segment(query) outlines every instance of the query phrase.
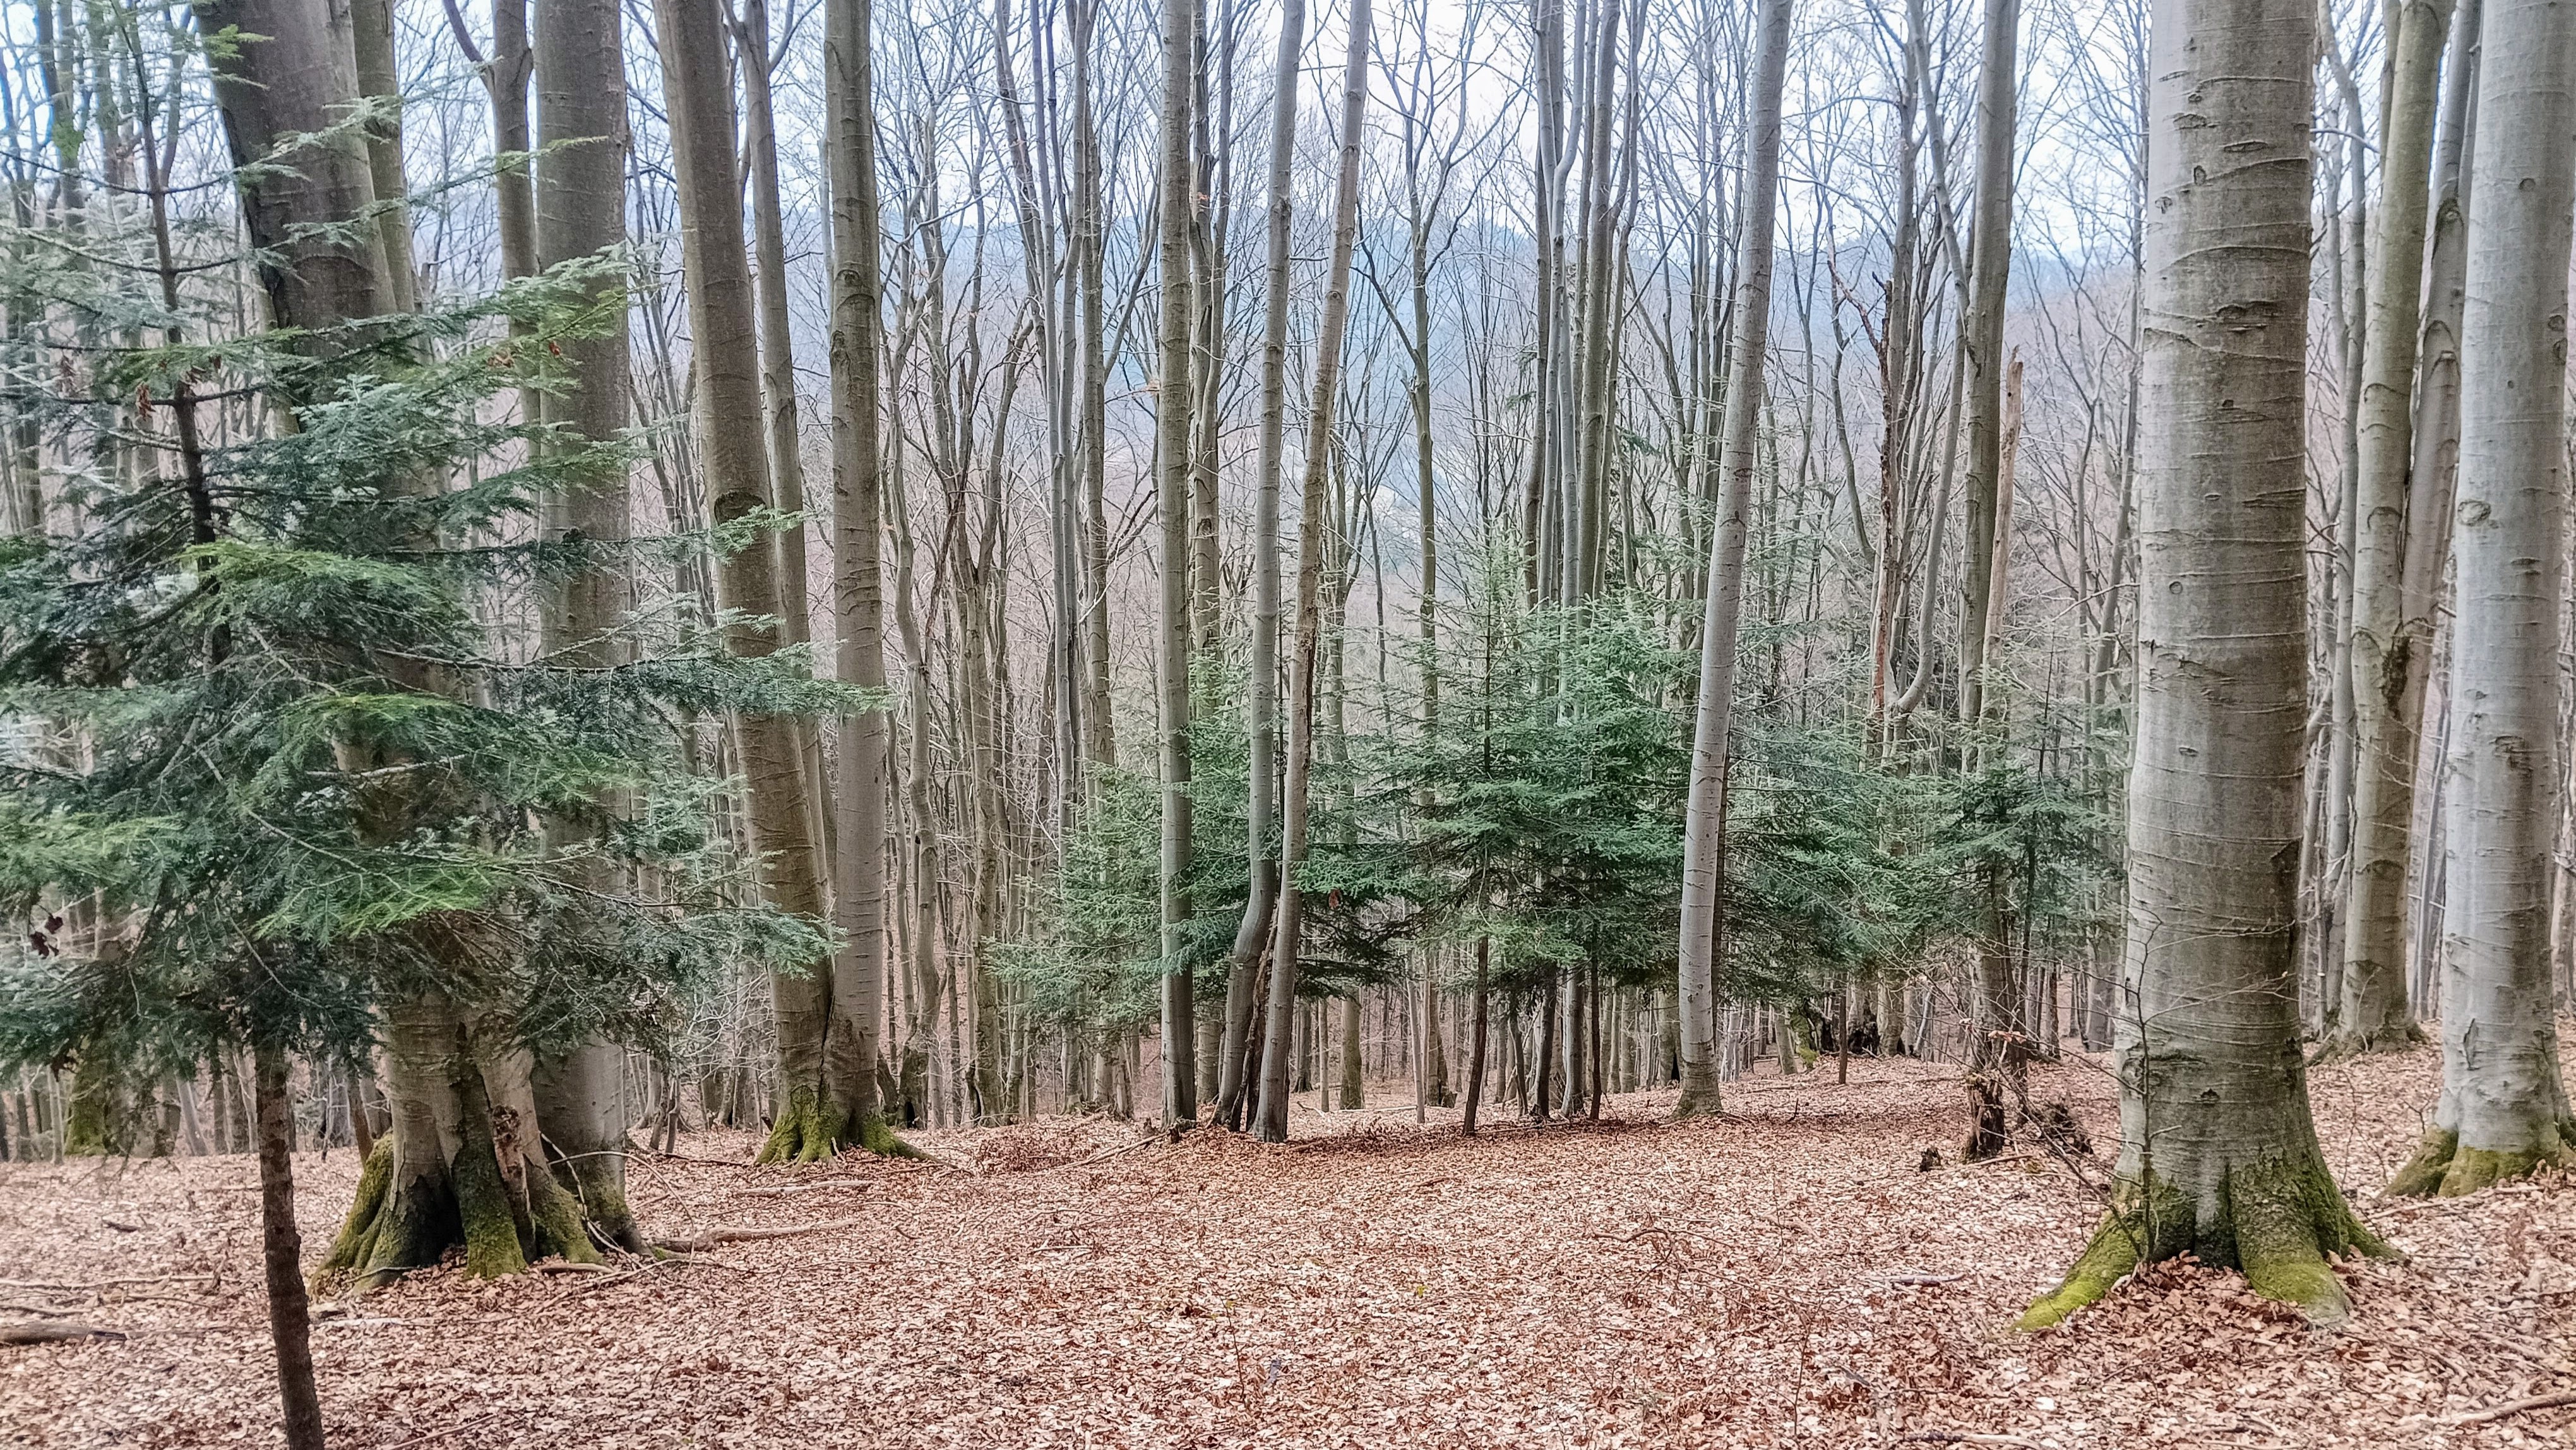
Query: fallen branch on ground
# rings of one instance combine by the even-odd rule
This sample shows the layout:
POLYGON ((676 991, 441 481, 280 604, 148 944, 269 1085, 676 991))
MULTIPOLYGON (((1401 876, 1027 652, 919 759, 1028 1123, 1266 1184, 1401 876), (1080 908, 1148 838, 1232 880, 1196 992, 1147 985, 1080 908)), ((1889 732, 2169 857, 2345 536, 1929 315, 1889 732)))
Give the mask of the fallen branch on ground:
POLYGON ((1888 1282, 1893 1286, 1935 1286, 1956 1282, 1968 1276, 1964 1273, 1942 1275, 1927 1273, 1909 1273, 1891 1276, 1888 1282))
POLYGON ((548 1260, 530 1266, 533 1271, 542 1274, 604 1275, 618 1272, 611 1265, 558 1260, 548 1260))
POLYGON ((126 1332, 77 1322, 20 1321, 0 1324, 0 1345, 30 1345, 97 1338, 119 1340, 127 1338, 126 1332))
POLYGON ((1939 1430, 1912 1433, 1899 1437, 1900 1442, 1927 1443, 1950 1443, 1998 1447, 2017 1447, 2021 1450, 2048 1450, 2039 1442, 2018 1435, 1939 1430))
POLYGON ((873 1186, 872 1180, 845 1178, 813 1183, 771 1187, 756 1187, 737 1190, 741 1194, 752 1196, 785 1196, 836 1189, 865 1189, 873 1186))
POLYGON ((2492 1422, 2530 1411, 2576 1405, 2576 1391, 2561 1391, 2517 1400, 2483 1410, 2449 1418, 2445 1422, 2448 1426, 2459 1427, 2492 1422))
POLYGON ((209 1294, 218 1280, 214 1274, 179 1274, 171 1275, 123 1277, 88 1281, 28 1281, 0 1279, 0 1287, 19 1289, 72 1292, 86 1292, 116 1286, 202 1281, 209 1285, 209 1294))
POLYGON ((864 1221, 854 1219, 812 1224, 772 1228, 721 1228, 682 1238, 654 1240, 655 1247, 674 1252, 696 1252, 724 1244, 766 1240, 859 1227, 864 1221))

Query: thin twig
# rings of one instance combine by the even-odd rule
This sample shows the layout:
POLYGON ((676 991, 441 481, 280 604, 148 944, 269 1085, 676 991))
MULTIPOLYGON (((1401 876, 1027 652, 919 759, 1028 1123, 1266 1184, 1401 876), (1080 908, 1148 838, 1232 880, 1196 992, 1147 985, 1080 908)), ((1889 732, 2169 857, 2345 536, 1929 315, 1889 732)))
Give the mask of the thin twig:
POLYGON ((2452 1417, 2445 1422, 2448 1426, 2457 1427, 2488 1423, 2531 1411, 2576 1405, 2576 1391, 2562 1391, 2520 1399, 2479 1411, 2452 1417))

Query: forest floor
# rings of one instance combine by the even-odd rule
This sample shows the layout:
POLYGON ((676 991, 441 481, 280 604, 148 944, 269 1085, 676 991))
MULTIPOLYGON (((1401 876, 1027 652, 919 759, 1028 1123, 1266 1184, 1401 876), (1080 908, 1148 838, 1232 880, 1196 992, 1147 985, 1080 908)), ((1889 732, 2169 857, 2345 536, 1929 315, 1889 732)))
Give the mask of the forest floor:
MULTIPOLYGON (((2317 1118, 2331 1160, 2371 1224, 2412 1257, 2345 1268, 2356 1314, 2341 1331, 2317 1335, 2230 1276, 2181 1266, 2143 1274, 2057 1332, 2015 1335, 2012 1317, 2070 1261, 2096 1217, 2096 1197, 2065 1165, 2027 1145, 1987 1165, 1954 1164, 1966 1121, 1956 1072, 1902 1060, 1730 1083, 1722 1121, 1665 1126, 1668 1095, 1614 1098, 1598 1125, 1500 1125, 1466 1142, 1448 1112, 1417 1129, 1409 1105, 1300 1117, 1285 1148, 1205 1131, 1174 1147, 1099 1120, 917 1135, 941 1161, 751 1168, 749 1134, 691 1134, 679 1158, 636 1157, 633 1198, 654 1232, 673 1238, 724 1226, 831 1224, 816 1234, 723 1245, 708 1264, 480 1283, 443 1268, 324 1312, 315 1349, 333 1444, 355 1450, 560 1446, 1878 1446, 1909 1442, 2005 1446, 2453 1447, 2576 1443, 2576 1406, 2460 1423, 2520 1399, 2576 1389, 2576 1186, 2562 1178, 2448 1202, 2395 1204, 2374 1195, 2412 1146, 2437 1084, 2428 1051, 2313 1074, 2317 1118), (1917 1171, 1934 1144, 1952 1166, 1917 1171)), ((0 1165, 0 1316, 64 1309, 130 1338, 0 1350, 0 1444, 195 1447, 277 1444, 249 1159, 0 1165)), ((297 1161, 307 1260, 318 1258, 351 1194, 356 1161, 346 1150, 297 1161)), ((2073 1057, 2039 1074, 2037 1095, 2068 1100, 2107 1153, 2115 1098, 2100 1067, 2073 1057)))

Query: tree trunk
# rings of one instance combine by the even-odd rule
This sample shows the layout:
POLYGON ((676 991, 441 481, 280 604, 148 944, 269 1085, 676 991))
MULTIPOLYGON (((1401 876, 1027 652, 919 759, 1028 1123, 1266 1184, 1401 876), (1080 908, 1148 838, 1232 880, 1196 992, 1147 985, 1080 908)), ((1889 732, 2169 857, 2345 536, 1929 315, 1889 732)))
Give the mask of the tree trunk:
POLYGON ((1474 1135, 1484 1091, 1488 1038, 1490 993, 1490 937, 1479 936, 1473 1007, 1473 1024, 1461 1119, 1462 1133, 1470 1138, 1474 1135))
POLYGON ((1716 949, 1719 926, 1718 877, 1725 827, 1723 816, 1737 642, 1742 614, 1744 564, 1770 303, 1774 221, 1777 200, 1782 104, 1790 26, 1791 0, 1763 0, 1737 267, 1738 286, 1720 463, 1722 495, 1709 564, 1685 831, 1679 940, 1682 1087, 1674 1115, 1685 1118, 1720 1110, 1716 1023, 1716 949))
MULTIPOLYGON (((535 182, 533 263, 543 269, 597 253, 625 242, 626 96, 620 14, 615 0, 543 0, 536 13, 535 74, 539 138, 547 148, 535 182)), ((561 1152, 555 1172, 577 1196, 593 1234, 633 1251, 643 1246, 624 1193, 626 1124, 622 1097, 623 1051, 596 1040, 536 1067, 533 1086, 545 1140, 561 1152)), ((629 424, 629 345, 623 277, 602 286, 600 300, 611 316, 602 332, 560 343, 572 375, 564 389, 538 397, 541 419, 592 445, 612 444, 629 424)), ((611 669, 632 657, 616 635, 633 603, 632 581, 618 568, 588 570, 553 587, 541 621, 547 650, 568 664, 611 669)), ((548 539, 614 543, 630 533, 630 504, 622 455, 542 502, 539 530, 548 539)), ((498 91, 510 47, 496 40, 495 86, 498 91)))
POLYGON ((1962 341, 1967 393, 1968 475, 1964 590, 1960 637, 1960 719, 1982 720, 1987 708, 1988 626, 2001 497, 2004 442, 2005 331, 2012 238, 2020 0, 1985 0, 1982 66, 1977 97, 1978 159, 1971 226, 1967 307, 1962 341))
POLYGON ((2256 1293, 2297 1304, 2321 1324, 2349 1313, 2343 1289, 2323 1255, 2379 1246, 2350 1211, 2322 1161, 2307 1098, 2296 1001, 2299 774, 2306 709, 2304 408, 2310 250, 2312 80, 2318 11, 2305 0, 2158 0, 2153 18, 2144 312, 2159 323, 2145 334, 2139 490, 2140 600, 2136 759, 2130 791, 2129 929, 2124 970, 2140 1010, 2118 1033, 2123 1142, 2111 1212, 2061 1287, 2028 1309, 2024 1326, 2048 1325, 2103 1294, 2140 1262, 2194 1252, 2205 1265, 2243 1269, 2256 1293))
POLYGON ((1248 897, 1232 949, 1218 1117, 1229 1128, 1241 1127, 1245 1111, 1254 1001, 1259 994, 1258 972, 1278 899, 1278 873, 1269 856, 1275 811, 1278 652, 1280 631, 1280 520, 1286 404, 1294 145, 1305 15, 1304 0, 1283 0, 1273 111, 1267 202, 1266 290, 1252 574, 1253 604, 1248 680, 1248 897))
POLYGON ((261 1044, 256 1050, 255 1089, 264 1271, 271 1337, 276 1360, 284 1431, 289 1450, 321 1450, 325 1443, 323 1420, 314 1378, 307 1293, 301 1270, 301 1235, 296 1221, 292 1167, 293 1121, 286 1052, 275 1044, 261 1044))
MULTIPOLYGON (((2437 95, 2452 0, 2411 0, 2397 7, 2382 159, 2383 184, 2360 396, 2351 674, 2355 681, 2355 773, 2340 990, 2332 1052, 2373 1052, 2417 1042, 2423 1037, 2408 1008, 2405 953, 2410 848, 2424 676, 2415 655, 2430 653, 2432 620, 2408 615, 2404 575, 2415 535, 2449 532, 2448 516, 2415 512, 2413 391, 2424 326, 2419 314, 2437 95)), ((2439 107, 2454 130, 2465 123, 2478 0, 2469 0, 2449 83, 2459 102, 2439 107)), ((2454 233, 2462 217, 2454 196, 2444 210, 2454 233)), ((2430 366, 2422 384, 2427 399, 2437 390, 2430 366)))
POLYGON ((1301 900, 1295 877, 1307 849, 1310 777, 1316 730, 1316 677, 1322 643, 1322 573, 1329 540, 1324 508, 1332 457, 1333 419, 1341 369, 1340 354, 1347 324, 1349 278, 1358 225, 1360 148, 1366 108, 1371 15, 1370 0, 1353 0, 1342 109, 1333 238, 1312 389, 1302 489, 1299 550, 1297 651, 1290 677, 1289 743, 1283 792, 1279 900, 1274 912, 1269 1011, 1255 1134, 1265 1142, 1284 1142, 1287 1137, 1288 1092, 1285 1079, 1301 938, 1301 900))
POLYGON ((2557 745, 2557 630, 2566 588, 2565 352, 2571 231, 2576 191, 2576 9, 2550 0, 2490 0, 2482 35, 2461 376, 2461 445, 2452 548, 2457 574, 2443 824, 2448 878, 2441 974, 2442 1095, 2422 1150, 2396 1177, 2392 1192, 2461 1194, 2552 1164, 2576 1164, 2576 1123, 2560 1075, 2549 971, 2550 854, 2564 772, 2557 745))
POLYGON ((1162 291, 1155 398, 1157 503, 1162 525, 1159 698, 1161 829, 1158 886, 1161 933, 1161 1046, 1164 1131, 1177 1136, 1196 1121, 1192 979, 1181 957, 1191 911, 1187 882, 1191 858, 1191 730, 1190 507, 1194 470, 1191 241, 1196 185, 1190 158, 1197 26, 1195 0, 1164 0, 1162 26, 1163 92, 1161 100, 1160 262, 1162 291))
MULTIPOLYGON (((741 188, 734 157, 735 101, 717 0, 658 0, 664 82, 679 199, 694 384, 692 437, 700 453, 712 521, 725 525, 775 505, 762 430, 743 423, 765 417, 751 279, 741 223, 741 188)), ((764 858, 763 885, 771 905, 782 911, 820 921, 826 910, 818 846, 793 720, 777 715, 745 713, 736 722, 753 848, 764 858)), ((778 1041, 778 1112, 762 1159, 820 1159, 837 1150, 853 1125, 827 1083, 827 1041, 834 1012, 833 973, 819 963, 801 974, 775 973, 772 984, 778 1041)), ((738 657, 765 657, 785 642, 777 631, 753 620, 776 620, 786 613, 776 541, 766 532, 717 562, 721 605, 745 617, 727 629, 727 647, 738 657)))

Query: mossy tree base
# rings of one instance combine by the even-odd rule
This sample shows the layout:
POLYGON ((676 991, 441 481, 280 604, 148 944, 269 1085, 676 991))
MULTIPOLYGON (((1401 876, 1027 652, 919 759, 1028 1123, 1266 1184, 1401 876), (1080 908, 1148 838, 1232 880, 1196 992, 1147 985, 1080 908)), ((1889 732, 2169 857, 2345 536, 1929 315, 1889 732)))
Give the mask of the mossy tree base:
POLYGON ((2459 1145, 2457 1133, 2439 1128, 2427 1131, 2416 1154, 2402 1167, 2384 1192, 2397 1197, 2455 1197, 2470 1194, 2504 1181, 2525 1177, 2549 1166, 2576 1168, 2576 1122, 2558 1124, 2556 1143, 2529 1150, 2506 1152, 2459 1145))
POLYGON ((2206 1266, 2241 1270, 2258 1295, 2301 1307, 2314 1327, 2328 1327, 2349 1318, 2349 1302, 2328 1258, 2349 1253, 2393 1256, 2393 1251, 2359 1222, 2320 1162, 2303 1154, 2230 1168, 2207 1213, 2196 1213, 2192 1197, 2157 1177, 2122 1184, 2117 1202, 2061 1285, 2029 1306, 2016 1325, 2023 1330, 2046 1329, 2105 1296, 2140 1264, 2192 1253, 2206 1266))
POLYGON ((516 1193, 501 1170, 488 1135, 468 1139, 443 1174, 417 1174, 397 1183, 401 1145, 389 1134, 369 1153, 349 1215, 315 1277, 318 1283, 347 1282, 360 1289, 375 1288, 407 1271, 437 1265, 450 1249, 462 1245, 468 1273, 486 1278, 524 1272, 530 1263, 550 1256, 581 1263, 601 1262, 584 1223, 584 1207, 547 1171, 527 1171, 516 1193))
POLYGON ((755 1161, 762 1164, 826 1162, 846 1148, 858 1148, 881 1157, 920 1158, 927 1156, 901 1139, 883 1116, 871 1112, 856 1117, 826 1102, 811 1088, 799 1088, 791 1094, 755 1161))

